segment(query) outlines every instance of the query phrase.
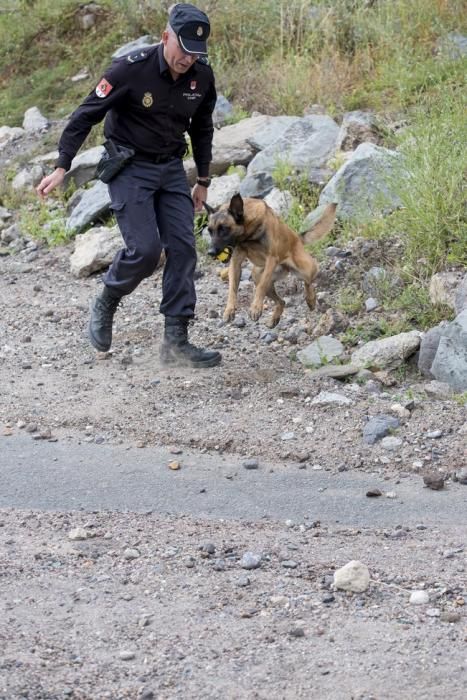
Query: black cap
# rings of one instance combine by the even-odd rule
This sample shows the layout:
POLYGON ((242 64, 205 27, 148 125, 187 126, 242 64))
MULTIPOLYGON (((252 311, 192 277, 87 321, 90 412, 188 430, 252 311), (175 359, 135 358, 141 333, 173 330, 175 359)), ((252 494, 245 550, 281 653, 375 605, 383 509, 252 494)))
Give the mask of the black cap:
POLYGON ((169 23, 176 34, 183 50, 188 54, 207 55, 207 42, 210 32, 210 24, 207 15, 193 5, 186 3, 178 3, 173 8, 169 16, 169 23))

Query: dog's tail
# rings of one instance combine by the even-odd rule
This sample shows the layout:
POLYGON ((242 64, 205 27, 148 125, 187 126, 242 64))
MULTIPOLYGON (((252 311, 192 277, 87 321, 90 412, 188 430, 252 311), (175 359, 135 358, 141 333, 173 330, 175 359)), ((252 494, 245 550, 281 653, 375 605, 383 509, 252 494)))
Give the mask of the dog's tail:
POLYGON ((331 231, 335 223, 337 204, 335 203, 329 203, 311 229, 301 234, 302 239, 304 243, 311 243, 320 240, 331 231))

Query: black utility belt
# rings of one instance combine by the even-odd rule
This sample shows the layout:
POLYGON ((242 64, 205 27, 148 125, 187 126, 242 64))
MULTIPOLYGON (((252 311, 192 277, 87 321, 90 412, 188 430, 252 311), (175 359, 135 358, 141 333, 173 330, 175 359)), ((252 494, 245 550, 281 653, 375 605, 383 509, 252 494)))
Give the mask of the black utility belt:
POLYGON ((134 161, 138 161, 147 162, 155 164, 164 164, 176 159, 181 159, 184 155, 179 153, 173 154, 159 154, 153 155, 143 154, 136 152, 133 159, 134 161))

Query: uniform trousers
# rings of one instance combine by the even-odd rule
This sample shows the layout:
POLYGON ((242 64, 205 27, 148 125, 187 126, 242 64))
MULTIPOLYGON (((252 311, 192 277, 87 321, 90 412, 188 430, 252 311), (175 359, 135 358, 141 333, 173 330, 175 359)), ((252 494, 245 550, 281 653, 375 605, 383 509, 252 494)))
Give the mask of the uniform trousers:
POLYGON ((104 277, 104 282, 107 287, 123 295, 131 293, 143 279, 151 275, 155 270, 162 251, 166 254, 162 283, 162 298, 159 311, 166 316, 193 318, 196 301, 194 282, 194 273, 196 265, 196 252, 194 230, 194 207, 189 186, 181 158, 175 158, 166 163, 156 164, 148 161, 132 160, 109 184, 111 204, 126 247, 118 252, 104 277))

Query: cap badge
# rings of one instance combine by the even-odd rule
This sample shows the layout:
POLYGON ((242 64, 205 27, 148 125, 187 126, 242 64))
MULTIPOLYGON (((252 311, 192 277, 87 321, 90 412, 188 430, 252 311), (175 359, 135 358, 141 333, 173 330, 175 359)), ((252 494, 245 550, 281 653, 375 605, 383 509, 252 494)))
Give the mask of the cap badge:
POLYGON ((197 36, 201 37, 203 34, 203 28, 202 26, 198 26, 196 33, 197 33, 197 36))
POLYGON ((153 97, 151 93, 150 92, 146 92, 143 97, 142 102, 143 106, 147 108, 150 108, 153 104, 153 97))

